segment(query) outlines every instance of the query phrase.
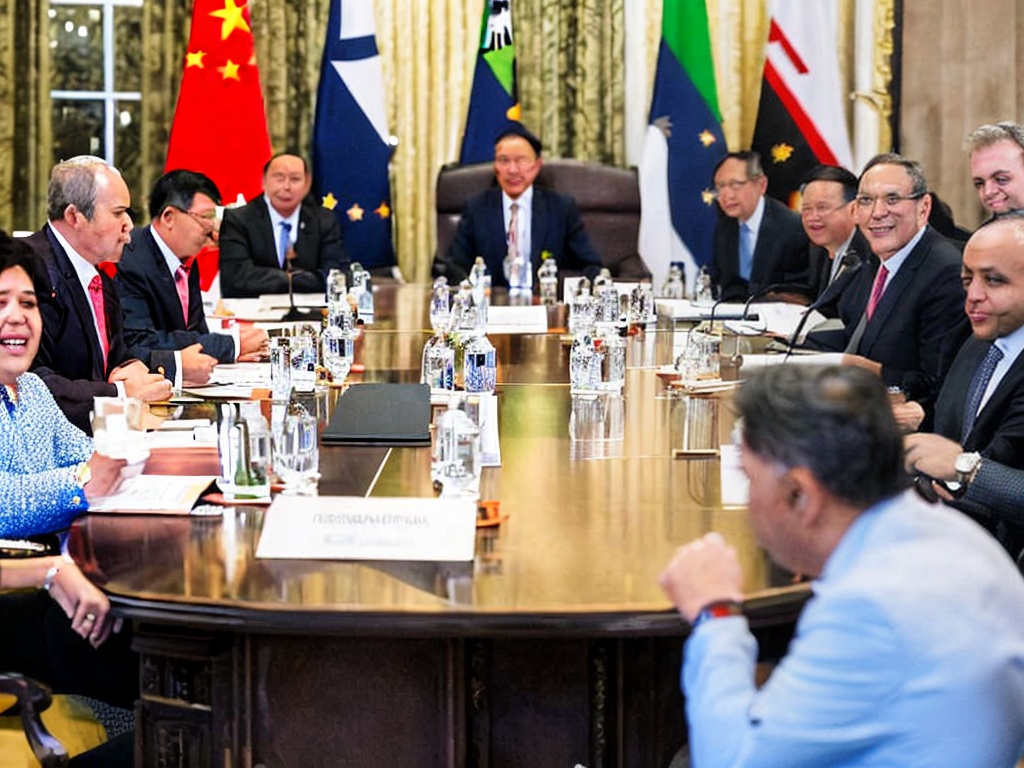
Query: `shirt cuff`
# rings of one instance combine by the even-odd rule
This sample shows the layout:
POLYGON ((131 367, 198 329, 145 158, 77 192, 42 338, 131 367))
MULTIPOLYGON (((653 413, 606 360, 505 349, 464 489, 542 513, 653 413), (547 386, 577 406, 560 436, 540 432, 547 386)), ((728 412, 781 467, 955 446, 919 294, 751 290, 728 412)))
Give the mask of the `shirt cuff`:
POLYGON ((182 368, 181 351, 174 351, 173 353, 175 364, 175 372, 172 384, 175 392, 180 392, 182 385, 182 368))
POLYGON ((116 388, 117 392, 117 396, 122 399, 126 397, 125 382, 120 380, 113 382, 113 383, 116 388))

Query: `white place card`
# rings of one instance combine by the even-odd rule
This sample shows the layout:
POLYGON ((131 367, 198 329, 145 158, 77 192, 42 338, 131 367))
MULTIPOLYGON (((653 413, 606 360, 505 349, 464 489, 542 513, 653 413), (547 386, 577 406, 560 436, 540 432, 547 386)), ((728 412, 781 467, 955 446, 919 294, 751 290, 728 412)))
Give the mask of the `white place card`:
POLYGON ((487 334, 510 334, 547 333, 547 308, 542 305, 516 306, 500 306, 490 305, 488 309, 487 326, 487 334))
POLYGON ((258 558, 277 559, 385 560, 454 562, 472 560, 474 555, 476 520, 476 503, 470 500, 404 497, 374 497, 282 496, 276 498, 266 514, 256 554, 258 558))
POLYGON ((722 506, 747 506, 749 499, 749 482, 741 466, 740 447, 735 444, 721 444, 720 449, 721 496, 722 506))

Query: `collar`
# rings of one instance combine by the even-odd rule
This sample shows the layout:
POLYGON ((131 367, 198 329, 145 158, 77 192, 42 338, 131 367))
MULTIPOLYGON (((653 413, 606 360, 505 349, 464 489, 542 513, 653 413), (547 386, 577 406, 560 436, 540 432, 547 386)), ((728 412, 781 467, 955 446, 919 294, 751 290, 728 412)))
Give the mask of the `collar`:
POLYGON ((908 243, 887 259, 880 262, 885 267, 889 274, 889 280, 893 277, 919 242, 928 228, 928 225, 924 225, 911 239, 908 243))
POLYGON ((502 189, 502 197, 503 209, 507 214, 510 213, 512 202, 519 203, 519 209, 520 215, 524 211, 532 211, 533 186, 531 184, 518 198, 514 199, 510 198, 502 189))
POLYGON ((1007 335, 996 339, 993 343, 1003 354, 1002 362, 1008 365, 1012 364, 1024 349, 1024 325, 1007 335))
POLYGON ((765 197, 762 195, 752 215, 745 221, 739 220, 740 225, 746 224, 748 228, 755 236, 758 234, 763 218, 766 206, 765 197))
POLYGON ((816 580, 815 594, 820 594, 818 585, 825 585, 832 580, 840 577, 858 562, 864 549, 870 546, 869 537, 881 518, 886 516, 895 508, 916 505, 928 506, 910 489, 877 503, 861 512, 852 522, 828 558, 820 575, 816 580))
POLYGON ((99 272, 96 267, 77 252, 62 235, 57 228, 51 225, 50 229, 59 243, 66 253, 79 281, 86 290, 91 281, 99 272))
POLYGON ((186 273, 190 270, 194 257, 183 260, 179 259, 161 237, 156 229, 150 226, 149 230, 153 237, 163 257, 168 270, 173 278, 175 277, 179 267, 185 267, 186 273))
POLYGON ((272 226, 272 230, 275 234, 275 240, 279 230, 281 222, 287 222, 291 227, 289 236, 292 244, 296 242, 299 234, 300 216, 302 207, 301 203, 289 217, 283 217, 273 206, 267 197, 264 194, 263 199, 267 207, 270 217, 272 226))

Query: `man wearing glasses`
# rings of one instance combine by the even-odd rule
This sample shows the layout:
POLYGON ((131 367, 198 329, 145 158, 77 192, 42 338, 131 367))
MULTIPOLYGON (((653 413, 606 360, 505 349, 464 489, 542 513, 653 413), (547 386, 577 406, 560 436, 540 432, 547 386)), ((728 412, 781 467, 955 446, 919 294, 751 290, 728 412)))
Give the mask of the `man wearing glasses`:
POLYGON ((716 225, 714 240, 714 250, 710 267, 712 283, 718 287, 720 300, 741 301, 771 286, 779 286, 778 292, 803 294, 810 297, 812 290, 809 285, 809 245, 799 215, 774 199, 765 196, 768 181, 762 169, 759 153, 751 151, 729 152, 716 166, 713 177, 716 197, 721 214, 716 225))
POLYGON ((156 181, 149 198, 150 225, 133 231, 129 251, 120 263, 115 281, 121 296, 125 325, 125 337, 131 353, 146 362, 156 350, 174 350, 178 383, 206 383, 215 364, 257 359, 267 343, 267 332, 250 326, 235 326, 223 332, 210 333, 202 305, 199 268, 195 256, 206 246, 215 244, 218 223, 217 206, 220 202, 219 192, 213 181, 202 174, 186 170, 173 170, 156 181))
POLYGON ((970 330, 963 312, 964 292, 960 277, 960 254, 953 245, 927 224, 931 203, 921 165, 896 154, 880 154, 870 160, 861 175, 855 204, 858 226, 880 263, 875 273, 863 269, 851 290, 851 306, 858 308, 855 322, 845 325, 845 363, 858 365, 878 374, 889 387, 899 388, 908 400, 918 401, 928 413, 955 354, 970 330))

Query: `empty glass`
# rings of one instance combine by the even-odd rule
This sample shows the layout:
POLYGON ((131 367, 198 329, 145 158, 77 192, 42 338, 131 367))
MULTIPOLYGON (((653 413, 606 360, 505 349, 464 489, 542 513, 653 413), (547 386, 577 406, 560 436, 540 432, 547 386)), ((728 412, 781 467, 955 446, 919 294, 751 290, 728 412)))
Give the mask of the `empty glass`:
POLYGON ((271 383, 272 399, 276 402, 286 402, 290 399, 292 387, 291 370, 291 349, 289 337, 278 336, 271 339, 270 357, 271 367, 271 383))
POLYGON ((274 468, 286 494, 315 495, 319 476, 319 458, 317 424, 316 418, 299 403, 286 406, 275 406, 274 421, 272 432, 274 468))

